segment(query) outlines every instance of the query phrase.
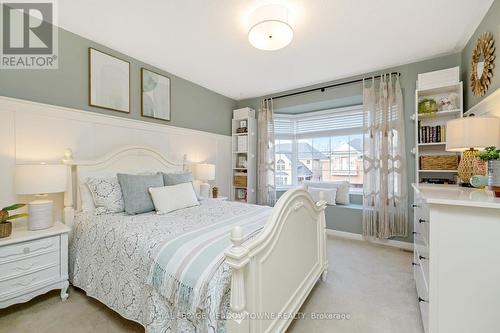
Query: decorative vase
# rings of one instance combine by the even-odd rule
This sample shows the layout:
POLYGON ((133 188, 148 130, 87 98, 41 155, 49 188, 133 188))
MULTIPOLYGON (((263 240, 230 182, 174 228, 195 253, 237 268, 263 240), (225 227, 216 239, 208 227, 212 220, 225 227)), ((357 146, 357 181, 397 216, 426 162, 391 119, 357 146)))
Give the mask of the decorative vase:
POLYGON ((212 196, 213 198, 217 198, 218 196, 218 189, 217 187, 213 187, 212 190, 212 196))
POLYGON ((500 160, 492 160, 488 161, 488 188, 492 191, 494 192, 496 197, 500 197, 500 160))
POLYGON ((11 235, 12 231, 12 223, 10 222, 3 222, 1 223, 0 224, 0 238, 3 238, 8 237, 11 235))

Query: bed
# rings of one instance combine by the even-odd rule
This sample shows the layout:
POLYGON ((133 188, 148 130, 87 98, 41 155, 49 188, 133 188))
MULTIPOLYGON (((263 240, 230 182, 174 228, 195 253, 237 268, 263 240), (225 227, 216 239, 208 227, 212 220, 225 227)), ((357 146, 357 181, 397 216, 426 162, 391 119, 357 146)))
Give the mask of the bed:
POLYGON ((70 279, 73 284, 128 319, 133 320, 144 326, 147 332, 224 332, 233 333, 284 332, 317 281, 327 273, 324 200, 315 203, 305 191, 299 189, 289 191, 282 196, 274 208, 209 199, 202 200, 200 205, 161 215, 150 213, 131 215, 120 213, 98 215, 80 210, 79 183, 88 177, 121 172, 169 172, 189 169, 187 161, 173 162, 149 147, 128 147, 91 161, 76 161, 70 149, 65 152, 64 163, 68 165, 69 183, 64 202, 64 222, 72 228, 70 239, 70 279), (191 233, 204 235, 206 230, 223 222, 225 226, 221 234, 229 244, 221 255, 223 259, 213 268, 195 307, 187 307, 167 296, 151 282, 151 271, 160 250, 191 233), (251 216, 260 227, 250 234, 244 232, 251 216))

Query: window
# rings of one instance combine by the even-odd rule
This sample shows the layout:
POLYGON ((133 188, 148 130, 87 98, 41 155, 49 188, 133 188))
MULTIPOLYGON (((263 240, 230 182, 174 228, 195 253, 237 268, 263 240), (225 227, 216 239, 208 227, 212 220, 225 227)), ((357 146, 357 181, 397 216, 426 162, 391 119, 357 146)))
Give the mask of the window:
POLYGON ((363 188, 363 163, 362 159, 363 147, 363 119, 362 106, 353 106, 355 107, 342 108, 296 115, 287 115, 275 114, 275 121, 276 186, 283 187, 298 185, 305 180, 323 181, 348 180, 353 188, 363 188))

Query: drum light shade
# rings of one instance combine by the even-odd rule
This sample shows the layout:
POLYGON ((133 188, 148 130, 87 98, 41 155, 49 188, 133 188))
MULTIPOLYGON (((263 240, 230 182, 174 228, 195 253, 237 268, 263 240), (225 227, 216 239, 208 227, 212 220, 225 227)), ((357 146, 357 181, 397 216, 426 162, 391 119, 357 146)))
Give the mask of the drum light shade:
POLYGON ((197 164, 195 170, 196 174, 196 178, 203 181, 207 181, 214 180, 215 178, 215 165, 211 164, 207 164, 203 163, 204 164, 197 164))
POLYGON ((289 15, 288 10, 286 7, 279 5, 266 5, 256 9, 252 14, 250 20, 250 26, 248 34, 249 41, 255 48, 263 50, 271 51, 280 49, 288 45, 293 40, 293 30, 289 23, 289 15))
POLYGON ((447 122, 446 127, 446 151, 463 151, 471 149, 481 150, 489 146, 493 146, 500 147, 500 118, 492 117, 467 117, 463 118, 458 118, 447 122))
POLYGON ((16 186, 16 193, 21 195, 42 194, 65 192, 67 187, 67 166, 60 164, 27 164, 23 165, 16 165, 16 174, 15 178, 16 186))

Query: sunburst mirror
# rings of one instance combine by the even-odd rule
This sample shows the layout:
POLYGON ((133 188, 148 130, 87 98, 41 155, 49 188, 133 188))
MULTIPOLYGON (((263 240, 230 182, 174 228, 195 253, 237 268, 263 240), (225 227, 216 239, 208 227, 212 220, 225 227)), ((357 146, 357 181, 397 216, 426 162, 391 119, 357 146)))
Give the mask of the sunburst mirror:
POLYGON ((489 32, 484 32, 479 38, 473 52, 472 57, 470 79, 470 83, 474 96, 484 96, 490 84, 493 73, 494 63, 495 57, 494 52, 495 50, 493 34, 489 32))

